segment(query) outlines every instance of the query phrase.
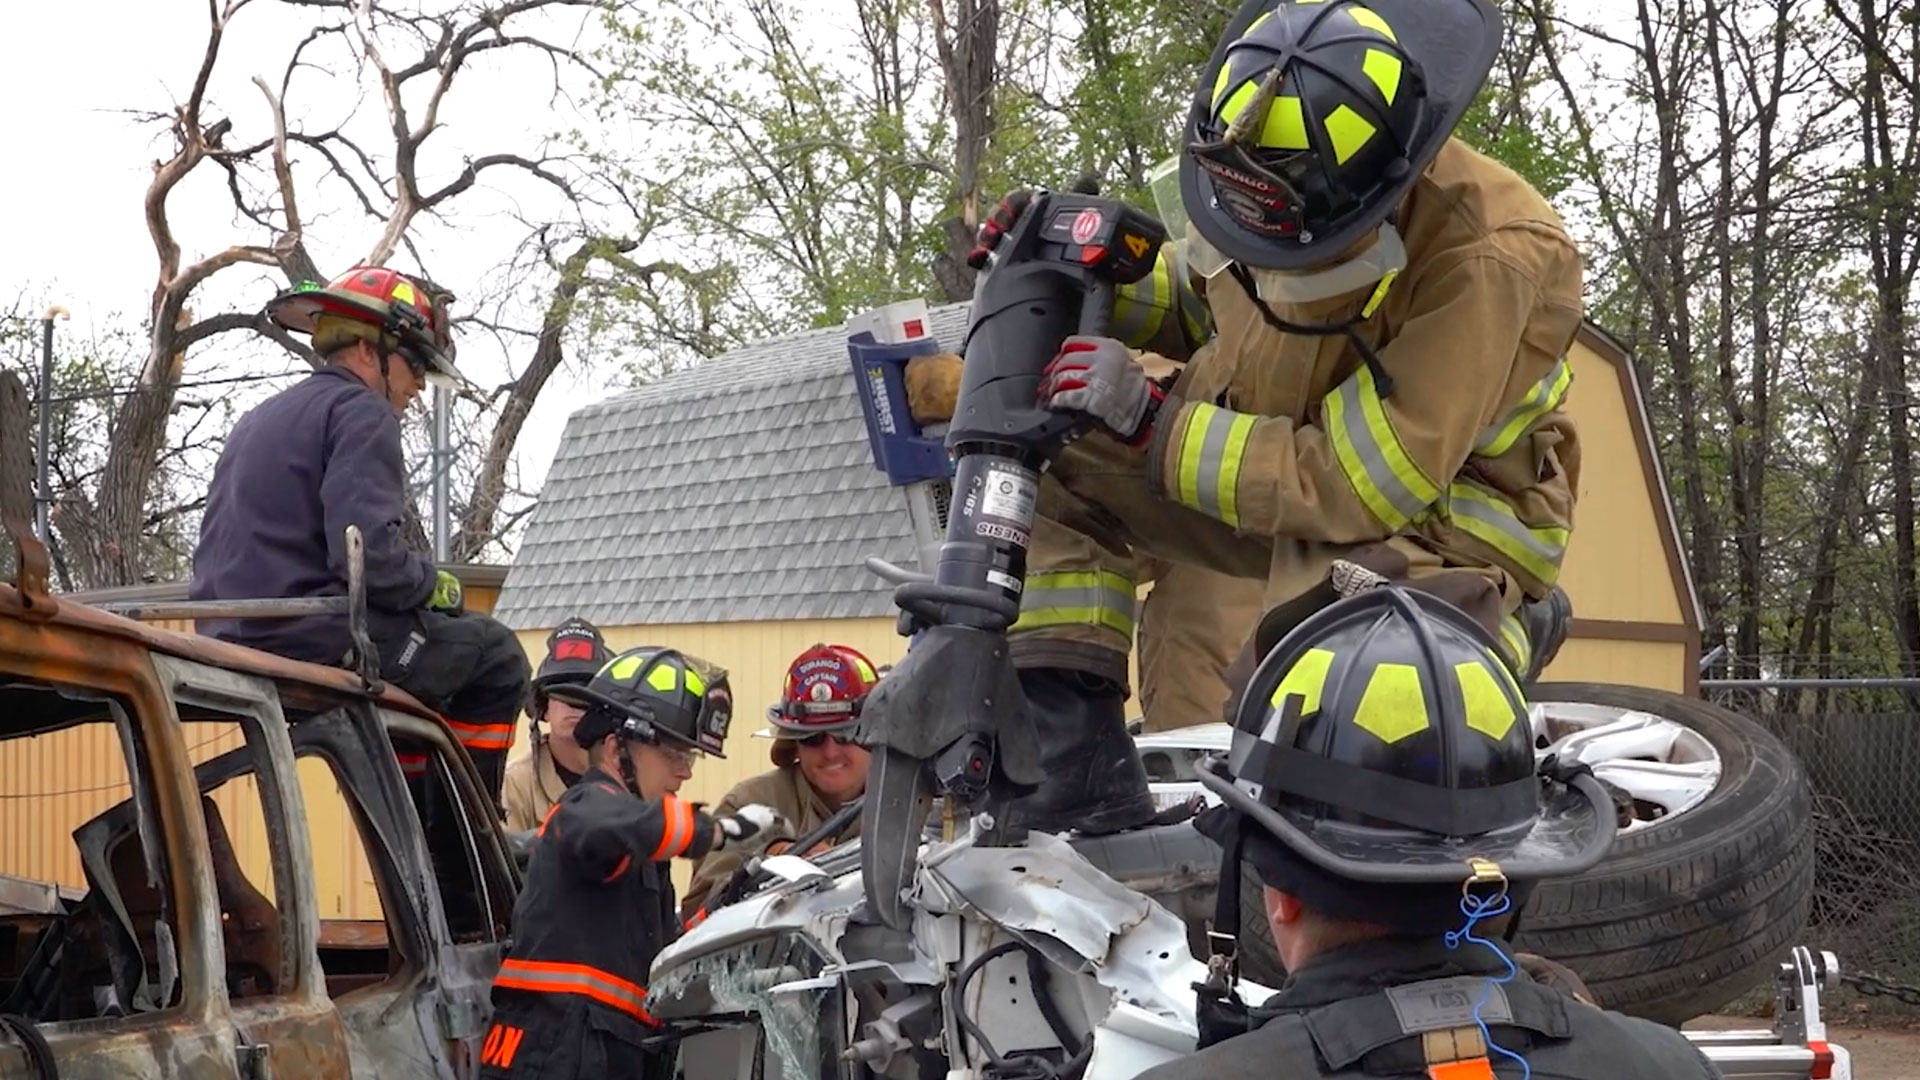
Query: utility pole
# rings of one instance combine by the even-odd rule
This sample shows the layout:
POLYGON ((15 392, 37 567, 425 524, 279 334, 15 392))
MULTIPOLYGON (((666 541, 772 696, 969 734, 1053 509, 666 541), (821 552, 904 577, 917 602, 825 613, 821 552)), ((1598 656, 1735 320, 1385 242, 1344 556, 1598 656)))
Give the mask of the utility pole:
POLYGON ((434 386, 433 392, 432 441, 432 474, 433 550, 436 563, 450 562, 451 527, 450 516, 450 469, 451 465, 450 428, 451 394, 444 386, 434 386))
POLYGON ((43 315, 43 342, 41 371, 37 389, 37 412, 38 424, 36 454, 36 530, 42 543, 51 547, 50 526, 50 510, 53 497, 50 478, 50 438, 54 366, 53 343, 55 318, 66 319, 70 314, 64 307, 56 304, 48 306, 43 315))

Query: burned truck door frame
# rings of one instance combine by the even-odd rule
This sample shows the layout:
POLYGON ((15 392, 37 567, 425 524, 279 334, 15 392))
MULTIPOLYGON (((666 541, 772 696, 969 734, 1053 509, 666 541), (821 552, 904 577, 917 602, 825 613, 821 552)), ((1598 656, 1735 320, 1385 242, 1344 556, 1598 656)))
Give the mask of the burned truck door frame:
MULTIPOLYGON (((480 1042, 491 1013, 489 992, 502 950, 500 941, 460 944, 450 930, 434 866, 411 791, 395 757, 392 739, 396 735, 431 750, 433 759, 447 762, 462 801, 477 807, 478 777, 442 726, 358 700, 299 720, 292 728, 294 755, 319 757, 328 763, 357 828, 380 894, 392 947, 403 960, 391 979, 334 1001, 348 1033, 355 1077, 392 1077, 392 1061, 429 1065, 434 1075, 462 1080, 476 1074, 480 1042)), ((507 856, 496 834, 491 843, 476 843, 472 856, 480 867, 507 856)))
MULTIPOLYGON (((478 932, 458 933, 441 887, 445 869, 433 867, 431 824, 421 820, 418 804, 408 798, 403 809, 414 817, 410 836, 423 843, 435 916, 431 924, 444 962, 439 971, 439 1023, 459 1077, 477 1076, 483 1037, 491 1017, 491 985, 506 949, 519 878, 504 838, 504 828, 471 761, 443 724, 384 708, 377 709, 391 747, 405 740, 410 751, 428 755, 426 778, 457 799, 450 819, 474 892, 460 898, 474 909, 462 911, 461 925, 472 925, 478 932)), ((390 749, 388 759, 399 773, 390 749)))
MULTIPOLYGON (((23 620, 0 619, 0 680, 20 680, 107 701, 130 780, 131 813, 152 881, 173 915, 156 923, 156 936, 168 939, 175 993, 154 1009, 112 1018, 46 1022, 36 1026, 49 1045, 62 1080, 164 1075, 182 1080, 238 1080, 235 1037, 212 944, 222 934, 206 833, 186 746, 165 691, 145 649, 105 636, 63 639, 54 657, 37 627, 23 620)), ((35 1075, 18 1044, 0 1044, 0 1075, 35 1075)))
MULTIPOLYGON (((310 1075, 332 1077, 349 1058, 347 1039, 327 990, 318 955, 318 901, 311 873, 313 858, 304 799, 295 768, 293 745, 274 683, 268 680, 155 653, 153 663, 168 691, 178 721, 186 710, 198 705, 239 723, 246 744, 197 767, 196 792, 203 796, 238 776, 253 775, 265 817, 279 927, 280 965, 274 993, 234 1000, 227 986, 222 986, 236 1042, 236 1059, 241 1080, 310 1075)), ((225 956, 225 935, 218 937, 224 972, 234 958, 225 956)))

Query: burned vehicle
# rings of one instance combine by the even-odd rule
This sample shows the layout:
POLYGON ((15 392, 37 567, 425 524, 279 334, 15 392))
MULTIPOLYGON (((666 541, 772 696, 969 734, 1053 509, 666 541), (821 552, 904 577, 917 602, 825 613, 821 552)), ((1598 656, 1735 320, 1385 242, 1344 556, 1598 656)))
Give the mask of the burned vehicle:
POLYGON ((471 763, 442 719, 410 697, 359 672, 302 664, 190 634, 173 633, 48 594, 47 554, 28 524, 25 401, 17 377, 0 372, 0 508, 11 543, 12 584, 0 584, 0 762, 12 786, 0 803, 0 827, 15 876, 0 883, 0 1077, 37 1080, 148 1076, 233 1080, 338 1077, 449 1080, 474 1075, 519 877, 471 763), (322 843, 349 847, 375 898, 367 910, 340 910, 341 883, 318 881, 313 853, 322 843), (91 777, 112 769, 122 782, 77 788, 66 775, 83 760, 91 777))

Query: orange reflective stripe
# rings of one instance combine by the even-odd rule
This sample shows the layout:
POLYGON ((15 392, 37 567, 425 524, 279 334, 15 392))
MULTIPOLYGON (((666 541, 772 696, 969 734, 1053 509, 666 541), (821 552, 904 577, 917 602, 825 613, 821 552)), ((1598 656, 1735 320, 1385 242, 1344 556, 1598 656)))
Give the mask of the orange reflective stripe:
POLYGON ((644 989, 615 975, 586 965, 567 963, 541 962, 509 958, 503 961, 493 984, 498 987, 536 992, 581 995, 624 1012, 650 1025, 656 1023, 644 1007, 646 993, 644 989))
POLYGON ((1428 1071, 1429 1080, 1496 1080, 1488 1058, 1483 1056, 1477 1058, 1440 1064, 1430 1065, 1428 1071))
POLYGON ((677 856, 686 850, 692 841, 694 821, 691 805, 671 795, 662 796, 663 829, 660 843, 648 860, 659 861, 677 856))
POLYGON ((560 804, 556 801, 543 816, 537 831, 536 835, 543 837, 547 829, 549 823, 559 808, 560 804))
POLYGON ((710 913, 707 908, 702 907, 686 922, 686 930, 691 930, 699 925, 707 919, 710 913))
POLYGON ((404 775, 413 776, 422 775, 426 772, 427 760, 426 754, 396 753, 396 759, 404 775))
POLYGON ((511 722, 495 724, 471 724, 448 719, 447 723, 463 746, 471 750, 505 750, 511 747, 515 733, 515 725, 511 722))
POLYGON ((631 854, 622 856, 619 862, 613 870, 602 882, 610 883, 620 878, 630 867, 632 861, 631 854))

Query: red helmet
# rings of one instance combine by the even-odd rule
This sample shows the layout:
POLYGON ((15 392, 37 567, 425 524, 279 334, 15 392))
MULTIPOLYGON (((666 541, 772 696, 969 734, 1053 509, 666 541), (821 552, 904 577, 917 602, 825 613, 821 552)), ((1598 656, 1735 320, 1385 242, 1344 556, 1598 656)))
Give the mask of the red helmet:
POLYGON ((847 729, 857 722, 865 699, 880 677, 872 663, 858 650, 842 645, 817 644, 800 654, 790 665, 780 702, 768 711, 777 736, 799 736, 847 729))
POLYGON ((364 266, 352 268, 324 287, 309 281, 277 296, 267 305, 266 314, 274 323, 290 331, 314 335, 316 317, 332 315, 372 329, 367 333, 354 335, 398 350, 426 372, 430 382, 457 384, 463 380, 453 362, 454 352, 447 307, 455 299, 451 293, 422 277, 409 277, 386 267, 364 266))

